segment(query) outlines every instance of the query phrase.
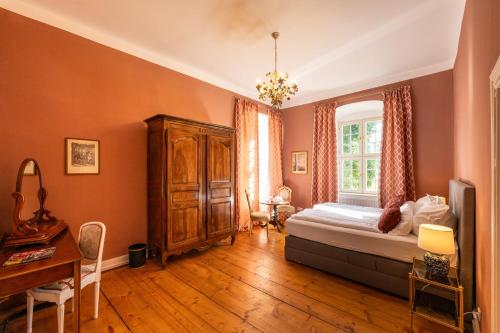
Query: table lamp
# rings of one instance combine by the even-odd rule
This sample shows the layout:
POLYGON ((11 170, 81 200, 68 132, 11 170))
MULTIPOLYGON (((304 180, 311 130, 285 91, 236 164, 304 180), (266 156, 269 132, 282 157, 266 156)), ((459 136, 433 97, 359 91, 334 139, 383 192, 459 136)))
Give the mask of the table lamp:
POLYGON ((453 230, 451 228, 439 225, 427 224, 421 224, 419 228, 418 247, 427 251, 424 256, 424 261, 427 271, 431 277, 440 278, 446 277, 448 274, 450 266, 450 261, 449 256, 455 253, 455 244, 453 230))

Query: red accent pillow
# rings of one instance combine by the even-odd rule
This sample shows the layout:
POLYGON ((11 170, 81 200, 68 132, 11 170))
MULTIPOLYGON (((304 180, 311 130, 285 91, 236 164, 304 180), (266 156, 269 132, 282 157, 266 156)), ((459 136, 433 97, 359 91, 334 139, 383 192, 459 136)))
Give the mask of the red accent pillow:
POLYGON ((397 195, 389 200, 386 204, 384 208, 400 208, 405 202, 405 196, 403 195, 397 195))
POLYGON ((398 225, 401 220, 401 212, 399 206, 397 207, 389 207, 384 209, 379 221, 378 225, 379 231, 380 229, 383 233, 387 233, 393 229, 398 225))

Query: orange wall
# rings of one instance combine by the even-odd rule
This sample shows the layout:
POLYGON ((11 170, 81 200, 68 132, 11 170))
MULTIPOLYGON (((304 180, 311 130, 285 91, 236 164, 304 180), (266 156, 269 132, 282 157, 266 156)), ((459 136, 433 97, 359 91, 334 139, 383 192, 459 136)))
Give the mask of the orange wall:
POLYGON ((0 159, 0 230, 5 231, 11 228, 13 201, 11 194, 15 188, 15 179, 20 162, 27 156, 35 157, 41 166, 45 184, 49 194, 46 206, 56 216, 67 221, 74 233, 84 221, 97 220, 105 222, 109 230, 104 256, 108 258, 126 254, 128 244, 146 241, 146 129, 142 120, 158 112, 228 126, 233 126, 234 93, 230 92, 58 29, 7 11, 0 8, 0 133, 2 152, 0 159), (99 139, 101 144, 101 174, 97 176, 66 176, 64 170, 64 137, 99 139))
POLYGON ((490 105, 489 76, 500 54, 500 0, 468 0, 466 5, 459 45, 454 71, 454 91, 455 119, 454 123, 455 139, 455 152, 454 156, 455 176, 471 183, 476 187, 476 285, 477 300, 483 314, 482 325, 482 332, 490 333, 490 305, 491 275, 490 211, 491 207, 490 184, 491 179, 490 170, 490 105))
POLYGON ((381 98, 379 92, 389 88, 407 84, 412 85, 412 99, 414 111, 414 143, 415 177, 417 197, 430 193, 448 197, 448 180, 453 178, 453 81, 452 70, 442 72, 390 85, 318 102, 285 109, 284 114, 285 133, 284 138, 284 183, 292 188, 294 205, 301 207, 309 207, 311 203, 311 164, 312 142, 313 112, 315 104, 331 101, 338 101, 339 105, 346 104, 345 100, 349 98, 349 103, 368 99, 381 98), (308 150, 308 175, 300 175, 291 173, 291 151, 308 150))

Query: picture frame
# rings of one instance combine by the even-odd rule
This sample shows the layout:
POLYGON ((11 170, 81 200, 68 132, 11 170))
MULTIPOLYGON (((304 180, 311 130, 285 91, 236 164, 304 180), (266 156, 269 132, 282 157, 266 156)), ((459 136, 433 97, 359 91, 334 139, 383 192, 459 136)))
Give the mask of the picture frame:
POLYGON ((23 174, 28 176, 32 176, 37 174, 36 171, 35 165, 33 161, 29 161, 28 164, 27 163, 23 172, 23 174))
POLYGON ((295 174, 307 174, 308 162, 308 160, 307 155, 308 155, 307 151, 296 151, 292 152, 292 173, 295 174))
POLYGON ((100 140, 72 138, 65 138, 65 170, 67 175, 100 175, 100 140))

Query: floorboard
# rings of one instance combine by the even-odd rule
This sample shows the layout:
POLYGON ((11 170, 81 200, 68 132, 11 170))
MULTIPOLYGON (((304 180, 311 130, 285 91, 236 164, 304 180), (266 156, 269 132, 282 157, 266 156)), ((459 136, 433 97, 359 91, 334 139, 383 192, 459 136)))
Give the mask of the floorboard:
MULTIPOLYGON (((92 320, 93 293, 91 288, 84 289, 82 296, 82 332, 297 332, 336 332, 359 333, 408 332, 409 315, 406 300, 379 291, 284 259, 284 236, 271 229, 269 241, 264 231, 257 227, 251 237, 246 233, 240 233, 234 245, 218 245, 200 253, 196 251, 170 259, 164 271, 155 260, 148 261, 145 267, 134 270, 124 267, 104 273, 102 277, 99 318, 92 320)), ((54 306, 34 313, 33 332, 53 332, 56 327, 56 310, 54 306)), ((416 318, 414 324, 414 333, 446 333, 451 331, 430 322, 416 318)), ((7 324, 7 332, 23 332, 26 328, 26 317, 21 317, 7 324)), ((65 332, 72 332, 72 314, 67 310, 65 321, 65 332)))

